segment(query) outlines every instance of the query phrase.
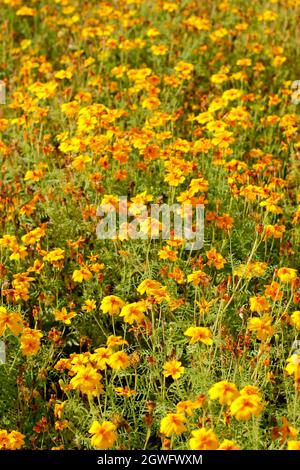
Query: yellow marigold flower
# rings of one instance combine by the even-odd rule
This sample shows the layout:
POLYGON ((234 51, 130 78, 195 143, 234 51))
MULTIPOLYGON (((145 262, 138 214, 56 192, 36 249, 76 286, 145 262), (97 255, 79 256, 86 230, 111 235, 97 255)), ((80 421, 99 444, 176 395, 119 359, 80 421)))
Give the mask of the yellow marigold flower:
POLYGON ((300 311, 294 311, 290 318, 290 323, 295 326, 297 330, 300 330, 300 311))
POLYGON ((173 262, 177 260, 177 251, 173 250, 168 246, 164 246, 161 251, 160 249, 158 253, 160 259, 172 261, 173 262))
POLYGON ((271 237, 274 237, 275 239, 282 238, 285 231, 285 226, 283 225, 269 225, 271 224, 264 226, 264 240, 266 240, 271 237))
POLYGON ((152 96, 154 97, 145 98, 142 102, 142 107, 147 109, 150 110, 157 109, 160 105, 161 104, 160 100, 156 97, 152 96))
POLYGON ((219 84, 220 84, 228 80, 229 78, 227 74, 223 73, 220 72, 220 73, 213 74, 210 79, 212 83, 219 84))
POLYGON ((17 431, 11 431, 9 435, 9 450, 17 450, 21 448, 24 444, 24 440, 25 436, 21 433, 17 431))
POLYGON ((254 395, 260 399, 261 399, 261 396, 259 390, 256 386, 249 385, 245 385, 240 391, 240 394, 245 396, 254 395))
POLYGON ((54 407, 54 415, 56 418, 61 419, 64 405, 65 405, 65 402, 61 402, 63 403, 56 403, 54 407))
POLYGON ((297 270, 295 269, 283 267, 277 270, 277 275, 281 281, 281 282, 286 283, 296 279, 297 275, 297 270))
POLYGON ((54 76, 56 76, 54 77, 61 80, 66 79, 71 79, 73 76, 73 74, 71 70, 62 70, 64 69, 57 71, 54 76))
POLYGON ((233 401, 230 407, 230 412, 237 420, 241 421, 245 421, 249 420, 253 416, 259 416, 263 409, 263 405, 262 405, 260 396, 254 395, 245 395, 241 394, 240 396, 233 401))
POLYGON ((227 149, 231 143, 233 143, 235 139, 232 137, 233 133, 229 131, 223 130, 219 130, 221 131, 216 132, 213 138, 212 139, 212 143, 214 146, 218 146, 221 149, 227 149))
POLYGON ((25 245, 32 245, 39 241, 45 234, 45 230, 44 230, 39 227, 37 227, 37 228, 33 230, 22 236, 22 240, 25 245))
POLYGON ((121 369, 125 369, 129 367, 130 363, 130 359, 128 355, 124 352, 122 351, 118 351, 110 356, 108 363, 110 367, 117 370, 121 369))
POLYGON ((274 11, 270 10, 265 10, 262 14, 258 14, 257 17, 259 21, 268 22, 270 22, 275 21, 278 16, 278 13, 274 11))
POLYGON ((124 306, 121 311, 120 316, 123 317, 125 322, 130 324, 137 323, 141 323, 145 318, 144 312, 145 312, 147 308, 145 302, 143 301, 138 301, 140 302, 135 302, 124 306))
POLYGON ((181 61, 177 63, 177 64, 174 68, 175 71, 180 78, 185 79, 189 79, 194 69, 194 65, 193 64, 182 61, 181 61))
POLYGON ((298 450, 299 452, 300 448, 300 441, 295 440, 291 440, 287 442, 287 450, 298 450))
POLYGON ((10 433, 6 430, 0 430, 0 450, 17 450, 21 448, 24 444, 24 440, 25 436, 19 432, 17 431, 11 431, 10 433))
POLYGON ((69 117, 74 117, 77 113, 79 109, 79 103, 76 101, 70 101, 72 102, 64 103, 61 106, 61 111, 69 117))
POLYGON ((44 335, 38 330, 37 330, 29 328, 24 328, 21 337, 21 350, 24 355, 29 356, 33 355, 33 354, 37 353, 40 347, 40 338, 44 335))
POLYGON ((192 179, 189 186, 190 188, 189 192, 191 195, 195 195, 198 192, 207 192, 209 188, 209 184, 207 180, 202 177, 203 178, 192 179))
POLYGON ((217 450, 241 450, 240 446, 237 445, 234 441, 226 439, 224 439, 224 440, 220 445, 217 450))
POLYGON ((178 402, 176 406, 176 409, 178 413, 184 413, 188 416, 192 416, 194 410, 203 406, 203 396, 200 396, 199 399, 195 400, 196 401, 189 400, 178 402))
POLYGON ((113 316, 119 315, 119 314, 125 303, 120 297, 114 295, 110 295, 103 298, 100 307, 103 312, 113 316))
POLYGON ((165 45, 161 44, 159 45, 155 45, 151 46, 151 50, 154 55, 157 56, 165 55, 168 51, 168 47, 165 45))
POLYGON ((101 376, 96 369, 89 365, 85 366, 81 365, 82 366, 78 366, 76 375, 71 379, 70 384, 71 389, 75 389, 79 390, 82 394, 92 395, 96 396, 103 392, 103 387, 100 381, 101 380, 101 376))
POLYGON ((294 354, 287 359, 288 364, 285 369, 288 375, 292 375, 294 374, 296 379, 300 378, 300 354, 294 354))
POLYGON ((72 167, 76 169, 77 171, 81 171, 85 169, 86 163, 88 163, 92 160, 91 159, 88 155, 79 155, 74 159, 72 163, 72 167))
POLYGON ((252 60, 249 58, 244 58, 242 59, 238 59, 236 62, 237 65, 240 66, 248 67, 252 65, 252 60))
POLYGON ((161 420, 160 427, 160 432, 167 437, 169 437, 173 435, 174 434, 179 435, 186 431, 187 429, 185 425, 186 419, 184 415, 179 413, 169 413, 168 415, 161 420))
POLYGON ((179 6, 179 5, 174 2, 163 2, 163 9, 164 11, 173 12, 177 10, 178 10, 179 6))
POLYGON ((265 297, 260 295, 253 297, 250 298, 250 308, 251 312, 254 312, 261 313, 269 311, 271 307, 269 303, 265 297))
POLYGON ((233 88, 227 90, 222 94, 222 98, 229 101, 232 101, 237 99, 240 98, 243 93, 242 90, 237 89, 233 88))
POLYGON ((82 307, 82 311, 91 312, 95 310, 96 308, 96 301, 93 299, 87 299, 82 307))
POLYGON ((142 295, 145 293, 149 296, 150 295, 152 295, 153 291, 154 291, 161 288, 162 286, 162 284, 158 281, 157 281, 150 279, 146 279, 140 283, 137 289, 137 292, 142 295))
POLYGON ((147 31, 146 35, 152 39, 161 34, 157 29, 153 27, 148 30, 147 31))
POLYGON ((72 279, 76 282, 80 283, 84 281, 90 280, 92 278, 92 274, 88 268, 87 267, 83 267, 79 270, 74 270, 72 277, 72 279))
POLYGON ((112 335, 108 337, 106 343, 109 349, 115 346, 128 345, 128 344, 129 343, 120 336, 116 336, 112 335))
POLYGON ((55 262, 64 259, 64 250, 58 248, 56 249, 55 249, 46 254, 43 258, 44 261, 55 262))
POLYGON ((26 258, 28 254, 26 247, 21 245, 15 244, 12 248, 13 253, 10 255, 9 259, 11 260, 15 260, 17 261, 26 258))
POLYGON ((172 360, 168 361, 164 364, 163 369, 163 374, 166 378, 167 377, 171 376, 174 380, 180 378, 181 376, 184 372, 184 367, 183 367, 181 362, 174 359, 172 360))
POLYGON ((201 342, 207 345, 211 345, 213 342, 212 337, 212 333, 208 328, 204 327, 190 327, 185 331, 184 335, 187 336, 191 337, 190 342, 190 344, 195 344, 193 343, 201 342))
POLYGON ((129 389, 126 385, 125 387, 119 387, 115 388, 115 391, 118 396, 126 397, 127 398, 132 396, 136 394, 137 392, 134 390, 129 389))
POLYGON ((8 434, 7 430, 0 430, 0 450, 7 450, 9 447, 9 432, 8 434))
POLYGON ((111 356, 113 352, 108 346, 108 348, 100 347, 95 350, 94 354, 92 354, 90 358, 93 363, 95 363, 96 368, 102 370, 106 369, 109 359, 111 356))
POLYGON ((274 334, 274 329, 272 325, 272 317, 269 315, 264 315, 263 317, 259 318, 255 317, 250 319, 248 322, 248 329, 256 333, 258 339, 262 340, 266 339, 274 334))
POLYGON ((234 270, 233 274, 240 277, 248 279, 250 279, 254 277, 258 277, 262 276, 265 272, 267 268, 267 264, 266 263, 256 262, 252 262, 247 265, 245 264, 241 264, 237 267, 234 270))
POLYGON ((197 306, 199 306, 200 315, 201 314, 207 314, 209 311, 211 307, 217 301, 214 299, 210 301, 208 301, 204 298, 199 299, 201 300, 195 302, 197 306))
POLYGON ((184 21, 184 24, 191 26, 195 28, 199 31, 204 30, 209 30, 210 28, 210 23, 208 18, 191 15, 188 19, 184 21))
POLYGON ((22 320, 21 316, 17 313, 9 313, 6 309, 6 308, 1 306, 0 309, 0 337, 2 336, 7 328, 16 336, 17 336, 22 332, 23 328, 22 320))
POLYGON ((206 124, 206 123, 214 120, 213 113, 209 112, 206 111, 206 112, 201 113, 194 118, 199 124, 206 124))
POLYGON ((219 442, 213 430, 209 429, 202 428, 192 431, 192 434, 191 432, 192 437, 189 441, 189 446, 191 450, 216 450, 219 446, 219 442))
POLYGON ((181 170, 176 168, 173 171, 166 173, 164 180, 166 182, 171 186, 177 187, 178 186, 184 182, 185 178, 181 170))
POLYGON ((12 248, 16 245, 17 241, 16 237, 12 235, 6 235, 8 234, 4 235, 2 236, 4 237, 0 238, 0 246, 3 246, 8 248, 12 248))
POLYGON ((19 16, 35 16, 36 14, 36 10, 32 8, 25 6, 24 6, 17 10, 16 15, 19 16))
POLYGON ((102 423, 97 422, 99 421, 94 421, 92 425, 89 430, 89 433, 93 435, 91 439, 91 443, 95 448, 104 450, 105 449, 111 449, 116 441, 117 439, 116 426, 109 421, 105 421, 102 423))
POLYGON ((55 310, 54 313, 55 318, 57 321, 61 321, 67 325, 70 325, 71 323, 71 319, 75 317, 77 315, 76 312, 72 311, 68 313, 67 314, 67 310, 64 306, 61 310, 55 310))
POLYGON ((230 405, 239 395, 238 389, 237 388, 234 383, 228 382, 227 380, 223 380, 223 381, 218 382, 211 387, 209 391, 209 395, 211 400, 219 400, 220 405, 230 405))
POLYGON ((154 290, 153 290, 151 295, 157 303, 162 303, 163 301, 170 302, 170 296, 167 290, 167 287, 162 287, 160 289, 154 290))
POLYGON ((199 270, 192 273, 187 276, 187 280, 190 284, 191 282, 195 287, 199 285, 199 284, 204 285, 206 285, 209 281, 209 277, 204 271, 200 270, 199 270))

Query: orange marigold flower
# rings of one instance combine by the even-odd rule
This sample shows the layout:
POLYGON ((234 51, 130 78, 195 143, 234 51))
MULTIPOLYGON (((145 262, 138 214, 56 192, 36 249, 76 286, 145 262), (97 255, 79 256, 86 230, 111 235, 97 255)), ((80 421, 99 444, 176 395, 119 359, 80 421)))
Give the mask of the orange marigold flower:
POLYGON ((280 285, 278 282, 274 281, 272 281, 271 284, 266 285, 265 290, 265 295, 268 297, 272 298, 273 301, 280 301, 282 298, 283 294, 280 289, 280 285))
POLYGON ((33 355, 33 354, 37 353, 40 347, 40 340, 43 335, 39 330, 28 328, 24 328, 21 337, 21 350, 24 355, 29 356, 33 355))
POLYGON ((215 266, 218 270, 223 268, 226 261, 220 253, 217 253, 216 249, 214 248, 213 248, 205 253, 209 261, 207 263, 208 266, 215 266))
POLYGON ((17 336, 22 332, 23 328, 22 320, 21 316, 17 313, 9 313, 6 309, 6 308, 1 306, 0 309, 0 337, 3 335, 7 328, 16 336, 17 336))
POLYGON ((24 444, 24 440, 25 436, 19 432, 17 431, 11 431, 10 433, 6 430, 0 430, 0 450, 17 450, 21 448, 24 444))

